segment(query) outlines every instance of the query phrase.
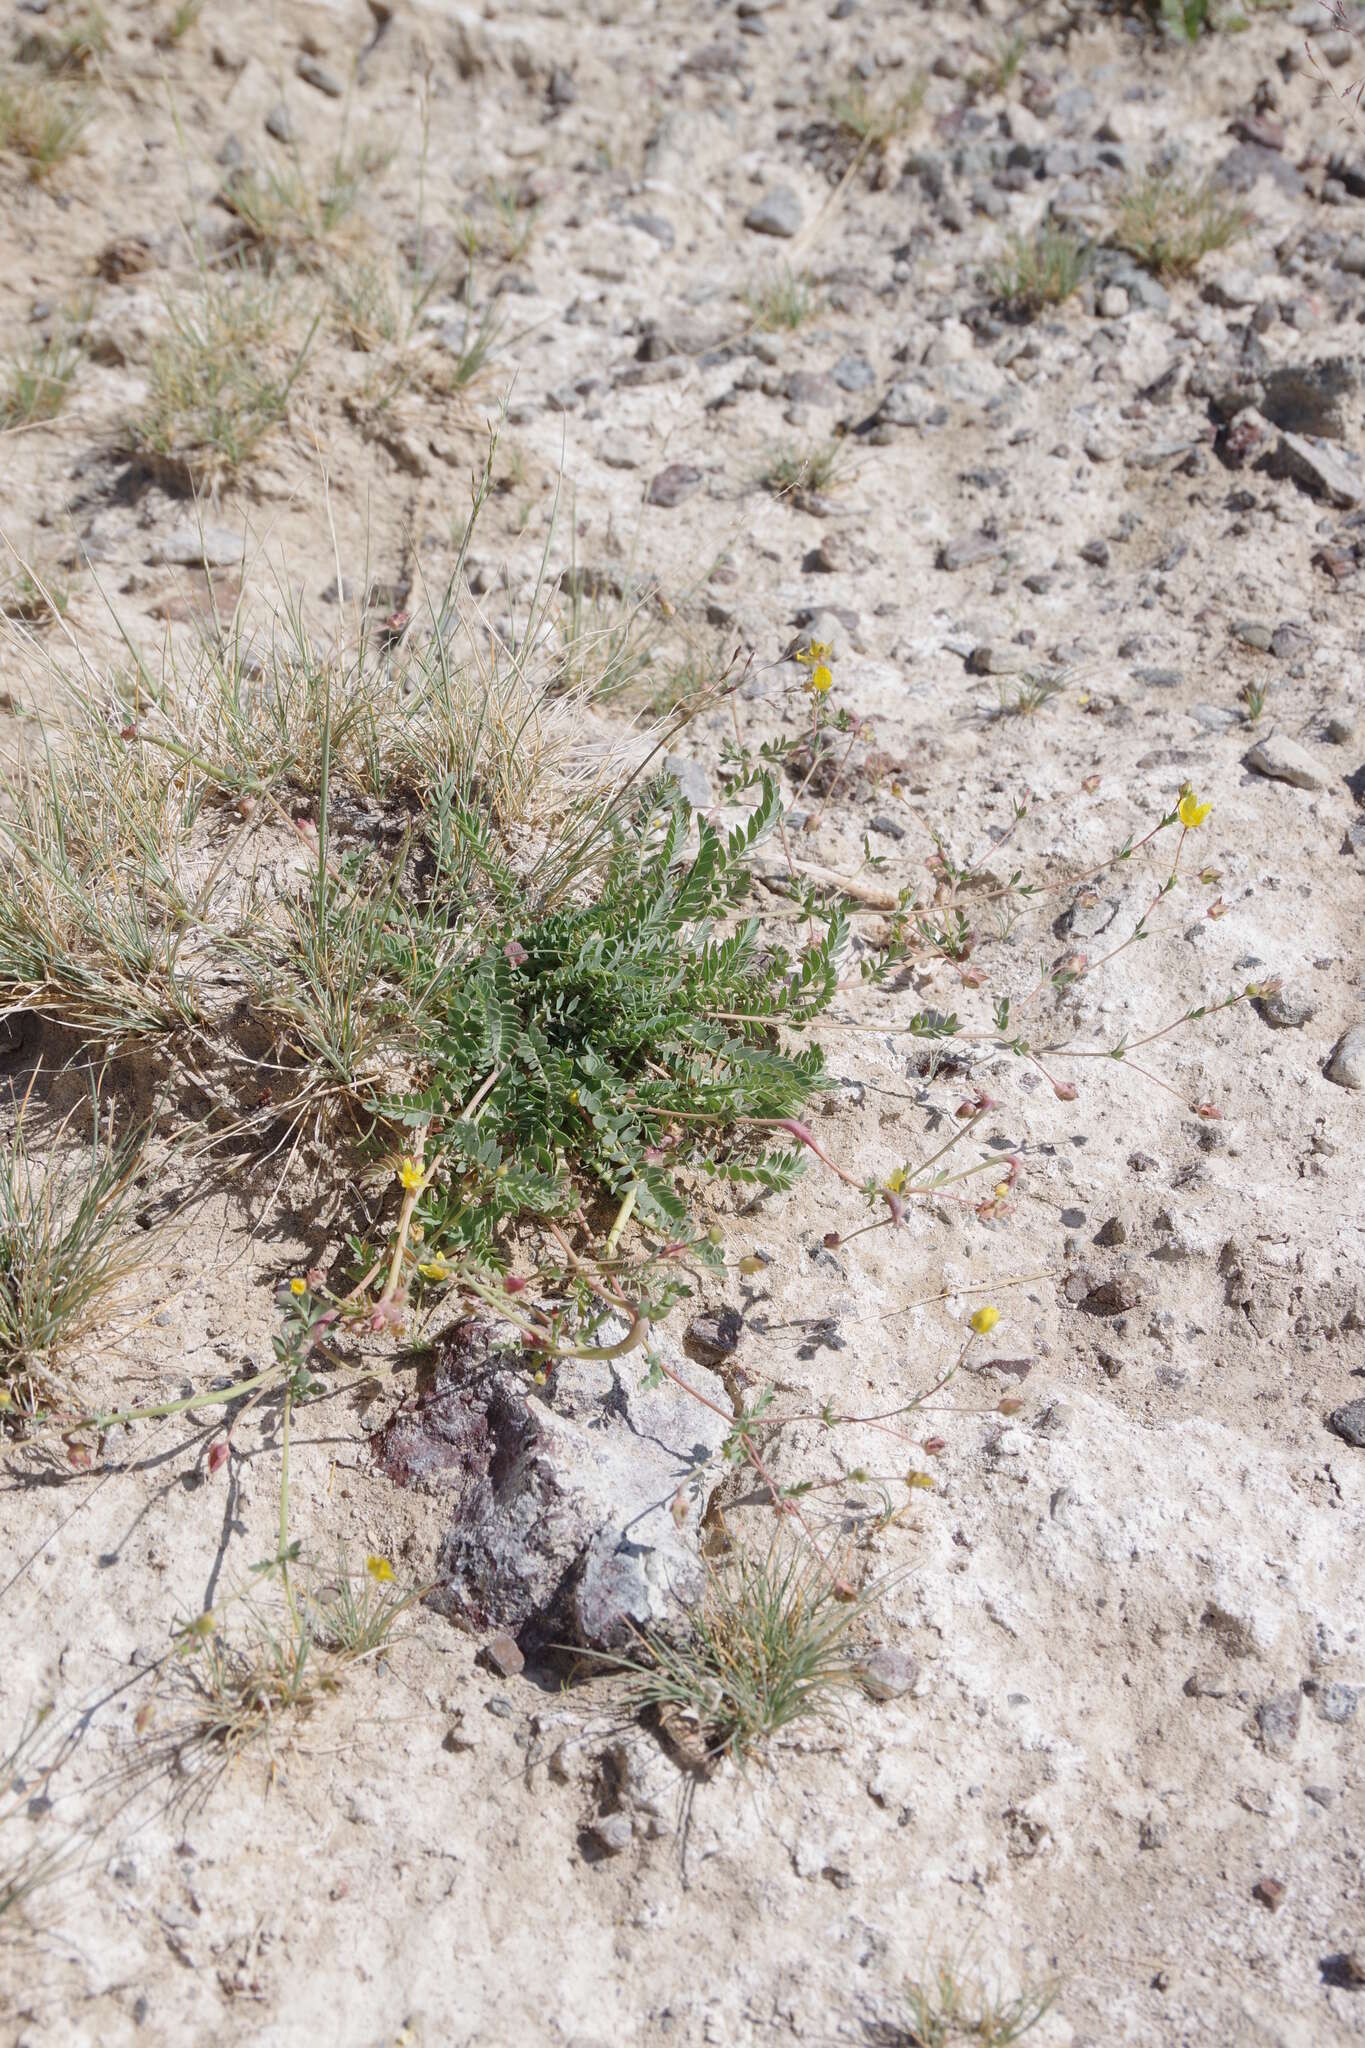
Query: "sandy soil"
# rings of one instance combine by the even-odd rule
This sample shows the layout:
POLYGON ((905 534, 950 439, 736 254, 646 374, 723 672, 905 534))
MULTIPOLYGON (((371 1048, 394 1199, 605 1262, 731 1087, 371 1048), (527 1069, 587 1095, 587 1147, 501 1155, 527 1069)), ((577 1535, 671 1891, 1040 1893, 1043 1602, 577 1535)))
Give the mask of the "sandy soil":
MULTIPOLYGON (((100 1824, 82 1859, 28 1899, 0 1948, 5 2037, 30 2048, 133 2043, 570 2044, 912 2041, 904 1986, 956 1956, 1002 1987, 1062 1980, 1037 2042, 1325 2045, 1365 2034, 1365 1999, 1344 1958, 1363 1948, 1364 1454, 1326 1424, 1362 1388, 1362 1096, 1327 1074, 1340 1035, 1363 1019, 1360 512, 1214 444, 1237 382, 1361 353, 1365 140, 1333 96, 1365 59, 1304 55, 1321 10, 1268 11, 1188 49, 1101 10, 766 0, 465 7, 401 0, 384 29, 362 4, 211 7, 170 47, 159 5, 111 4, 84 147, 38 185, 0 158, 0 329, 16 348, 78 303, 95 336, 59 418, 0 436, 9 540, 68 590, 72 633, 110 646, 108 600, 154 646, 202 609, 203 576, 152 559, 187 507, 117 452, 170 296, 194 283, 194 231, 221 239, 224 144, 284 170, 265 119, 282 104, 310 173, 348 136, 392 146, 327 258, 395 259, 417 227, 454 252, 464 218, 482 229, 471 294, 498 325, 484 376, 452 397, 417 386, 377 421, 364 397, 372 362, 323 325, 281 428, 210 511, 252 537, 247 577, 301 591, 319 616, 336 557, 404 592, 450 568, 488 419, 510 387, 500 488, 474 543, 475 586, 526 590, 564 477, 551 560, 649 589, 657 666, 755 659, 737 702, 751 744, 808 717, 792 636, 828 614, 839 703, 867 723, 827 803, 804 798, 800 858, 852 875, 870 845, 887 888, 921 880, 938 831, 957 855, 1056 885, 997 946, 1018 993, 1061 951, 1117 948, 1166 872, 1150 855, 1070 888, 1193 785, 1214 807, 1143 941, 1041 1009, 1040 1028, 1090 1050, 1141 1037, 1255 979, 1281 978, 1279 1006, 1242 1005, 1165 1037, 1141 1062, 1060 1061, 1076 1099, 998 1051, 938 1070, 903 1026, 926 1003, 976 1013, 949 976, 840 1000, 822 1036, 837 1078, 820 1142, 866 1175, 921 1156, 964 1091, 998 1099, 981 1135, 1023 1171, 1001 1214, 921 1204, 901 1228, 825 1250, 860 1219, 858 1196, 824 1175, 726 1228, 771 1264, 715 1294, 745 1312, 739 1363, 794 1408, 886 1409, 936 1378, 986 1289, 1003 1320, 934 1411, 936 1484, 874 1532, 875 1491, 850 1480, 813 1495, 812 1516, 886 1586, 873 1632, 919 1659, 912 1691, 788 1733, 761 1762, 694 1781, 597 1686, 564 1692, 554 1664, 505 1681, 477 1662, 480 1640, 420 1608, 400 1640, 304 1726, 216 1777, 148 1773, 145 1705, 175 1628, 270 1547, 277 1506, 277 1417, 248 1416, 221 1473, 174 1420, 130 1432, 84 1473, 21 1441, 5 1457, 0 1728, 46 1701, 91 1714, 45 1826, 100 1824), (1244 191, 1251 232, 1151 303, 1100 275, 1031 323, 993 308, 992 263, 1049 208, 1101 234, 1124 178, 1168 157, 1244 191), (924 104, 905 131, 859 157, 827 108, 856 79, 878 106, 925 80, 924 104), (783 500, 755 482, 776 448, 825 442, 842 426, 840 468, 824 492, 783 500), (798 330, 762 331, 745 297, 792 269, 817 302, 798 330), (1269 734, 1306 751, 1313 788, 1257 774, 1246 757, 1269 734), (743 224, 774 187, 794 196, 794 238, 743 224), (1027 669, 1063 683, 1033 715, 999 715, 1027 669), (108 282, 100 252, 137 234, 141 268, 108 282), (607 1810, 630 1816, 629 1842, 606 1856, 591 1829, 607 1810), (1033 801, 1006 854, 992 848, 1025 788, 1033 801), (697 474, 676 505, 654 481, 676 464, 697 474), (310 51, 342 97, 298 75, 310 51)), ((98 1399, 174 1398, 267 1354, 275 1282, 322 1240, 254 1190, 184 1207, 132 1300, 82 1363, 98 1399)), ((312 1554, 378 1552, 423 1581, 445 1532, 440 1499, 392 1487, 369 1456, 385 1401, 312 1408, 293 1446, 293 1525, 312 1554)), ((783 1479, 887 1469, 877 1433, 806 1424, 780 1438, 783 1479)), ((30 647, 0 655, 16 732, 45 689, 30 647)), ((705 711, 681 744, 714 784, 733 714, 705 711)), ((727 1483, 731 1534, 766 1541, 759 1493, 727 1483)), ((1335 453, 1361 451, 1362 385, 1348 379, 1335 453)))

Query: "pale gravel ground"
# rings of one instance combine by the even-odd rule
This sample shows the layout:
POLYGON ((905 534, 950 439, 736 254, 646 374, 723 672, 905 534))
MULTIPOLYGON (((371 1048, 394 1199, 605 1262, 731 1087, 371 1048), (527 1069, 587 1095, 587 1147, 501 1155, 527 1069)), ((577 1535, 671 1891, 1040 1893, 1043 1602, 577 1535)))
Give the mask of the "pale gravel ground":
MULTIPOLYGON (((263 1769, 248 1761, 202 1801, 166 1810, 148 1793, 111 1824, 85 1868, 34 1899, 31 1935, 0 1950, 11 2035, 28 2048, 156 2042, 510 2044, 884 2042, 927 1958, 970 1950, 1003 1985, 1058 1972, 1066 1987, 1038 2042, 1322 2045, 1365 2032, 1365 1994, 1333 1986, 1327 1959, 1365 1943, 1359 1722, 1325 1719, 1323 1686, 1365 1686, 1361 1568, 1365 1456, 1326 1432, 1324 1414, 1361 1391, 1361 1102, 1322 1072, 1337 1033, 1361 1016, 1361 867, 1344 848, 1362 743, 1329 743, 1323 721, 1361 698, 1357 583, 1332 584, 1311 556, 1345 520, 1283 481, 1127 456, 1209 436, 1203 399, 1133 402, 1182 344, 1195 369, 1235 357, 1231 313, 1174 286, 1171 312, 1100 320, 1075 303, 1040 325, 1021 371, 962 322, 1004 229, 1036 218, 1055 181, 1009 194, 1007 215, 949 234, 898 166, 962 89, 935 78, 921 131, 893 149, 887 190, 856 181, 834 209, 801 132, 859 55, 925 69, 947 45, 993 50, 1006 17, 864 4, 843 21, 791 0, 743 39, 729 8, 402 9, 357 86, 353 118, 401 135, 372 217, 411 218, 419 37, 433 62, 429 217, 439 228, 482 178, 538 180, 542 215, 505 313, 517 378, 508 438, 526 465, 474 552, 529 577, 560 459, 573 490, 577 560, 654 580, 702 648, 755 647, 760 681, 741 706, 752 738, 803 715, 776 660, 803 606, 853 610, 836 684, 899 766, 906 840, 878 840, 895 881, 918 874, 933 824, 975 854, 1031 786, 1018 857, 1083 873, 1193 782, 1215 804, 1184 888, 1074 1008, 1078 1041, 1102 1045, 1271 972, 1317 1005, 1303 1030, 1273 1031, 1247 1006, 1168 1041, 1153 1061, 1175 1096, 1105 1064, 1078 1066, 1071 1105, 1015 1062, 976 1066, 1027 1171, 1007 1224, 915 1211, 905 1230, 814 1256, 858 1205, 820 1179, 746 1225, 774 1258, 752 1295, 742 1359, 750 1373, 852 1408, 884 1407, 934 1376, 974 1298, 890 1315, 943 1287, 999 1286, 998 1356, 1033 1358, 1019 1414, 941 1415, 940 1484, 878 1541, 873 1566, 892 1580, 880 1628, 922 1660, 916 1692, 779 1746, 772 1769, 724 1773, 694 1792, 646 1741, 631 1750, 632 1847, 609 1862, 584 1857, 611 1710, 476 1668, 476 1644, 433 1617, 263 1769), (798 191, 811 234, 796 250, 832 303, 768 361, 667 357, 665 380, 635 383, 638 319, 689 316, 718 340, 744 331, 743 287, 791 249, 744 234, 743 211, 772 182, 798 191), (860 441, 822 519, 752 489, 765 450, 864 416, 925 352, 947 424, 860 441), (962 650, 1025 632, 1068 664, 1068 691, 1034 719, 991 720, 995 682, 963 674, 962 650), (1317 794, 1262 781, 1242 765, 1251 735, 1191 716, 1269 675, 1266 724, 1301 738, 1327 773, 1317 794), (1144 1298, 1118 1331, 1067 1302, 1067 1268, 1113 1264, 1090 1240, 1115 1215, 1144 1298), (760 383, 858 351, 877 385, 790 425, 760 383), (936 551, 991 516, 1010 556, 948 575, 936 551), (1246 616, 1307 628, 1296 662, 1250 652, 1228 634, 1246 616), (640 509, 647 481, 671 461, 694 462, 705 481, 677 510, 640 509), (1257 1739, 1257 1705, 1298 1693, 1300 1725, 1281 1749, 1257 1739), (801 1358, 796 1320, 833 1317, 842 1346, 801 1358), (737 43, 742 68, 678 72, 712 37, 737 43), (549 65, 573 70, 578 97, 546 120, 549 65), (1247 1307, 1229 1305, 1219 1254, 1237 1244, 1247 1307), (1218 867, 1228 915, 1210 923, 1198 862, 1218 867), (832 533, 850 567, 821 575, 801 564, 832 533), (625 222, 631 212, 667 218, 673 249, 625 222), (1178 688, 1135 682, 1139 666, 1180 670, 1178 688), (1252 1896, 1265 1876, 1288 1887, 1275 1914, 1252 1896), (596 379, 566 416, 547 397, 596 379), (1109 568, 1079 559, 1094 537, 1110 541, 1109 568)), ((244 1444, 227 1505, 165 1424, 138 1439, 134 1466, 52 1486, 20 1455, 4 1493, 3 1726, 43 1695, 74 1705, 133 1676, 201 1597, 225 1535, 229 1573, 270 1543, 277 1466, 266 1434, 244 1444)), ((161 231, 217 181, 211 158, 230 128, 253 150, 282 87, 307 146, 321 153, 340 114, 291 76, 305 30, 340 74, 370 29, 365 8, 291 6, 204 21, 167 63, 189 139, 181 168, 141 9, 116 7, 110 93, 132 70, 140 104, 112 98, 54 198, 9 184, 0 317, 21 333, 33 299, 69 292, 113 232, 161 231)), ((440 572, 487 406, 411 408, 412 475, 341 416, 355 361, 329 343, 245 499, 229 501, 315 598, 332 574, 313 436, 326 453, 342 558, 397 575, 407 531, 440 572)), ((1304 28, 1270 15, 1247 33, 1166 58, 1104 21, 1023 63, 1089 87, 1135 162, 1173 139, 1203 168, 1229 149, 1228 122, 1268 80, 1296 162, 1350 142, 1299 63, 1304 28)), ((68 418, 6 442, 7 528, 25 548, 97 526, 103 582, 136 617, 178 581, 146 556, 178 511, 156 492, 120 506, 97 452, 138 387, 137 326, 155 327, 164 276, 101 289, 95 318, 131 337, 128 365, 87 371, 68 418)), ((196 1384, 268 1341, 270 1284, 295 1246, 247 1236, 236 1204, 192 1215, 149 1287, 159 1314, 95 1368, 112 1387, 196 1384)), ((925 1081, 894 1027, 941 989, 841 1003, 830 1065, 866 1091, 820 1124, 830 1148, 870 1173, 925 1149, 926 1107, 953 1108, 963 1078, 925 1081)), ((320 1549, 382 1550, 421 1577, 443 1532, 436 1504, 396 1493, 368 1469, 365 1415, 337 1405, 296 1449, 295 1526, 320 1549)), ((1325 267, 1294 282, 1273 253, 1299 227, 1355 232, 1355 213, 1260 181, 1251 238, 1212 264, 1307 312, 1263 336, 1272 361, 1358 354, 1359 281, 1325 267)), ((885 792, 834 803, 804 851, 850 869, 885 792)), ((791 1432, 782 1476, 885 1459, 880 1444, 791 1432)), ((86 1775, 134 1755, 135 1688, 102 1709, 86 1746, 86 1775)), ((1020 105, 1021 85, 980 107, 1024 144, 1060 131, 1020 105)), ((1019 931, 1013 985, 1057 951, 1052 908, 1019 931)), ((1158 869, 1099 884, 1124 934, 1158 869)), ((983 1375, 953 1400, 988 1411, 1012 1383, 983 1375)), ((688 743, 713 771, 729 714, 688 743)), ((75 617, 98 634, 99 597, 76 577, 75 617)), ((22 701, 32 685, 7 651, 4 682, 22 701)))

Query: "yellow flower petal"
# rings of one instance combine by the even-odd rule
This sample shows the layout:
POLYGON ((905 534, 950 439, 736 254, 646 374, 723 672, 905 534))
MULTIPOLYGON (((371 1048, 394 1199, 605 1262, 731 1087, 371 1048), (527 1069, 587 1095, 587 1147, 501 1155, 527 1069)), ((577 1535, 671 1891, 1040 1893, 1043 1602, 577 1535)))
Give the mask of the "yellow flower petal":
POLYGON ((307 1283, 305 1279, 299 1277, 295 1277, 290 1279, 289 1286, 291 1294, 297 1297, 303 1295, 307 1290, 307 1283))
POLYGON ((1000 1320, 999 1310, 992 1306, 983 1306, 973 1313, 969 1320, 971 1329, 976 1333, 982 1335, 988 1334, 1000 1320))
POLYGON ((832 686, 833 678, 832 673, 828 667, 822 663, 815 667, 811 675, 807 686, 809 690, 822 695, 827 693, 832 686))
POLYGON ((1195 793, 1190 789, 1181 797, 1178 809, 1178 815, 1181 823, 1188 831, 1199 827, 1210 814, 1212 809, 1211 802, 1200 803, 1195 793))
POLYGON ((423 1171, 419 1162, 410 1156, 404 1156, 397 1170, 398 1177, 404 1189, 410 1192, 420 1187, 423 1177, 423 1171))
POLYGON ((376 1581, 380 1583, 393 1582, 395 1577, 391 1564, 384 1556, 371 1554, 366 1557, 366 1571, 376 1581))

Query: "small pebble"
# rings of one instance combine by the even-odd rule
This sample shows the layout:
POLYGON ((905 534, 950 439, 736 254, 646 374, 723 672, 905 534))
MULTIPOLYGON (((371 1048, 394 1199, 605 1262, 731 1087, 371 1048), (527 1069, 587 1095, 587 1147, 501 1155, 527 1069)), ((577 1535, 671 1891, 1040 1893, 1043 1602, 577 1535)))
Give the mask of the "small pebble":
POLYGON ((790 187, 784 185, 773 188, 751 207, 744 217, 744 226, 752 232, 774 237, 788 239, 795 237, 802 225, 803 214, 800 200, 790 187))
POLYGON ((1365 1448, 1365 1399, 1356 1399, 1332 1411, 1327 1418, 1327 1425, 1340 1439, 1352 1447, 1365 1448))
POLYGON ((1246 765, 1267 778, 1287 783, 1294 787, 1311 791, 1322 790, 1329 779, 1307 750, 1290 738, 1276 734, 1259 741, 1246 756, 1246 765))
POLYGON ((1354 1090, 1365 1088, 1365 1023, 1358 1023, 1348 1028, 1340 1037, 1333 1048, 1326 1070, 1327 1078, 1342 1087, 1354 1090))
POLYGON ((524 1656, 516 1640, 504 1632, 491 1638, 482 1648, 479 1654, 479 1661, 488 1669, 500 1677, 510 1678, 521 1674, 525 1666, 524 1656))
POLYGON ((883 1646, 868 1653, 857 1665, 857 1676, 864 1689, 872 1698, 883 1701, 901 1697, 911 1692, 919 1676, 919 1662, 911 1652, 890 1646, 883 1646))

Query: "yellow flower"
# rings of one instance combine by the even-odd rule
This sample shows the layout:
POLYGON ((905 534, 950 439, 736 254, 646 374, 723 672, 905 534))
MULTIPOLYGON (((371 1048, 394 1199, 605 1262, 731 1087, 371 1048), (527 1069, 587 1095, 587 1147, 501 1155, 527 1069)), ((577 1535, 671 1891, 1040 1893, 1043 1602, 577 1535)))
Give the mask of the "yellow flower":
POLYGON ((927 1472, 916 1470, 912 1470, 907 1473, 905 1484, 912 1489, 932 1489, 935 1483, 933 1477, 927 1472))
POLYGON ((796 655, 796 660, 803 665, 818 665, 827 661, 832 653, 832 644, 812 641, 809 647, 796 655))
POLYGON ((988 1334, 1000 1320, 999 1310, 992 1306, 983 1306, 973 1313, 969 1320, 971 1329, 976 1333, 982 1335, 988 1334))
POLYGON ((394 1581, 395 1575, 391 1564, 384 1556, 371 1554, 366 1557, 366 1572, 378 1583, 389 1583, 394 1581))
POLYGON ((895 1169, 887 1178, 886 1185, 887 1189, 893 1193, 899 1193, 904 1187, 908 1178, 906 1168, 902 1166, 895 1169))
POLYGON ((447 1278, 451 1269, 443 1259, 438 1258, 420 1264, 418 1270, 423 1277, 434 1282, 447 1278))
POLYGON ((307 1281, 299 1276, 290 1279, 289 1286, 291 1294, 297 1297, 303 1295, 307 1290, 307 1281))
POLYGON ((1181 797, 1178 808, 1178 815, 1181 823, 1188 831, 1199 827, 1211 813, 1212 804, 1208 802, 1201 804, 1193 791, 1188 789, 1181 797))
POLYGON ((419 1162, 411 1156, 404 1156, 397 1170, 398 1177, 405 1190, 412 1192, 419 1188, 423 1179, 423 1170, 419 1162))
POLYGON ((826 664, 822 663, 815 667, 806 686, 809 691, 819 695, 827 694, 832 685, 833 679, 832 673, 826 664))

